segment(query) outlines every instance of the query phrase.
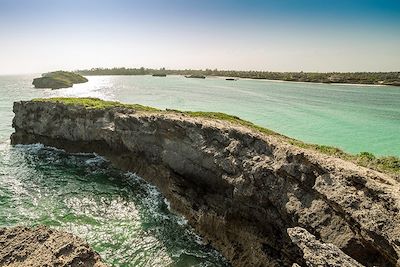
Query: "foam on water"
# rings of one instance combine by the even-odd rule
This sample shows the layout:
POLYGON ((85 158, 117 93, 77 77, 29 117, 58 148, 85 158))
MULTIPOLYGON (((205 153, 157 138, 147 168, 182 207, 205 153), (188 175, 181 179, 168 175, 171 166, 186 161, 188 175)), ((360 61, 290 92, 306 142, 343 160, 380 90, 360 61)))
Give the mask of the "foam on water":
POLYGON ((91 154, 68 154, 61 150, 49 148, 39 144, 19 145, 1 151, 0 156, 0 226, 45 224, 55 228, 71 232, 87 240, 103 257, 107 263, 118 266, 223 266, 227 265, 218 253, 200 242, 189 226, 182 223, 182 218, 170 212, 161 193, 154 187, 133 173, 124 173, 112 168, 104 158, 91 154))

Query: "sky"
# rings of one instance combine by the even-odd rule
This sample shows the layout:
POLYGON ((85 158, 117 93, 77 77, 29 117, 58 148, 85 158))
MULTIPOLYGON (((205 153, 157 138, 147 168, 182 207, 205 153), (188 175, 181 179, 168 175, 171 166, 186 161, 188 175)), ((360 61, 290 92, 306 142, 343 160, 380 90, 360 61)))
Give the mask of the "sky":
POLYGON ((60 69, 71 70, 99 67, 135 67, 181 69, 206 69, 285 71, 309 71, 316 72, 339 71, 400 71, 400 0, 242 0, 149 0, 145 1, 125 0, 0 0, 0 74, 38 73, 60 69))

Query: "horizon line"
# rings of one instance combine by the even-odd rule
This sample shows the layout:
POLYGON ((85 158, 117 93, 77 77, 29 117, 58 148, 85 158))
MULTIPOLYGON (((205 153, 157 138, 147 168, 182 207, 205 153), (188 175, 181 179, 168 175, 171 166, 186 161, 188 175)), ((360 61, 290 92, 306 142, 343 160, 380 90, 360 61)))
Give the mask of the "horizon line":
POLYGON ((206 68, 199 68, 201 69, 195 68, 167 68, 163 67, 159 68, 149 67, 139 66, 141 67, 97 67, 77 69, 56 69, 50 70, 43 72, 33 72, 11 73, 0 73, 0 76, 26 75, 42 74, 45 73, 57 71, 67 71, 74 72, 85 71, 89 71, 97 69, 109 70, 114 69, 140 69, 142 68, 146 70, 152 70, 159 71, 164 69, 164 71, 205 71, 209 70, 214 71, 225 71, 248 72, 258 72, 281 73, 318 73, 322 74, 333 73, 396 73, 400 73, 400 70, 382 71, 367 71, 369 70, 361 71, 302 71, 304 70, 296 71, 286 71, 264 70, 245 69, 247 70, 232 69, 206 68))

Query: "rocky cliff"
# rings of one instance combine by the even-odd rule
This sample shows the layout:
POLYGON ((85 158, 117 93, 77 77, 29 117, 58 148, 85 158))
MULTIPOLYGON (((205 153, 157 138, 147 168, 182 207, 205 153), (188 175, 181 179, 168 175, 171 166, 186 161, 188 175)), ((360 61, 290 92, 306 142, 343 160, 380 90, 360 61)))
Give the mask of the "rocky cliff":
MULTIPOLYGON (((312 235, 304 229, 299 227, 295 227, 293 228, 288 228, 288 233, 291 239, 304 253, 303 258, 305 259, 307 266, 313 267, 314 266, 326 266, 349 267, 359 267, 363 266, 353 259, 344 253, 336 246, 332 244, 325 244, 318 240, 312 235)), ((292 267, 296 267, 296 264, 292 267)))
POLYGON ((5 228, 0 228, 0 266, 16 267, 20 266, 41 267, 45 266, 74 267, 82 266, 89 267, 107 267, 101 261, 100 256, 90 248, 86 242, 71 234, 59 231, 52 230, 44 226, 39 226, 32 228, 23 227, 5 228))
POLYGON ((288 236, 288 228, 299 227, 314 235, 307 242, 315 243, 313 254, 324 256, 327 251, 319 248, 333 245, 339 252, 337 258, 344 253, 364 266, 395 266, 400 264, 400 187, 399 182, 384 174, 338 159, 289 145, 278 137, 259 133, 251 129, 225 121, 187 116, 178 112, 152 111, 119 107, 87 107, 75 104, 41 100, 15 102, 14 107, 15 117, 13 123, 15 131, 11 138, 13 144, 38 142, 73 152, 95 152, 106 157, 118 168, 133 171, 157 186, 170 202, 173 209, 186 217, 188 221, 202 237, 216 248, 235 266, 289 266, 293 264, 314 266, 307 257, 304 244, 288 236))

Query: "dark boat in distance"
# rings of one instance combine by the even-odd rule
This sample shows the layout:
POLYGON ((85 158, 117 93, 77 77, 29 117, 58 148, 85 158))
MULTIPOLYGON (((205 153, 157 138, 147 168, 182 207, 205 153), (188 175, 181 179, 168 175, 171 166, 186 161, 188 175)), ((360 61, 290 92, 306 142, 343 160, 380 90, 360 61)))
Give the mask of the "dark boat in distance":
POLYGON ((235 78, 227 78, 224 80, 231 81, 236 81, 239 79, 235 78))
POLYGON ((168 76, 164 73, 156 73, 151 75, 154 77, 164 77, 168 76))
POLYGON ((186 78, 193 78, 204 79, 207 77, 203 75, 191 74, 193 75, 185 75, 186 78))

